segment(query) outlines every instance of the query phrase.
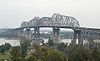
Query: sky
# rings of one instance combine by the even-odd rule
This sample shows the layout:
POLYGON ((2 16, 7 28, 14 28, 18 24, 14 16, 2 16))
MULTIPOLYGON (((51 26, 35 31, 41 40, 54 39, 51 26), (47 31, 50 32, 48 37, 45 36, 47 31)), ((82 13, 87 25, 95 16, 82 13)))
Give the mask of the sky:
POLYGON ((54 14, 52 13, 58 13, 63 15, 75 17, 79 22, 80 24, 80 26, 85 27, 87 27, 100 28, 100 0, 0 0, 0 28, 11 28, 20 27, 20 24, 24 21, 29 21, 35 17, 35 16, 44 17, 50 17, 54 14))

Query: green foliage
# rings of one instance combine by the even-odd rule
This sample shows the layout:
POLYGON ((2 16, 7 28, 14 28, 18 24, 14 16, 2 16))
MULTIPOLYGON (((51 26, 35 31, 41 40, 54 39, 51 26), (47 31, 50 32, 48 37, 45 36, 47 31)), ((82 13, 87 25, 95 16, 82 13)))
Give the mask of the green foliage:
POLYGON ((58 50, 64 52, 66 51, 67 44, 63 43, 60 43, 57 47, 58 50))
POLYGON ((67 61, 67 58, 64 54, 64 53, 58 51, 44 46, 40 47, 42 46, 33 45, 35 46, 33 46, 35 50, 33 54, 32 52, 32 57, 36 58, 36 61, 67 61))
POLYGON ((26 39, 27 38, 22 38, 20 42, 21 47, 22 57, 24 58, 28 51, 27 52, 29 45, 30 47, 30 40, 26 39))
POLYGON ((82 46, 81 48, 78 46, 71 46, 71 49, 69 51, 69 61, 84 61, 84 56, 83 58, 84 54, 84 48, 82 46))
POLYGON ((41 41, 42 45, 45 45, 44 40, 41 41))
POLYGON ((12 46, 8 43, 4 43, 6 44, 0 46, 0 51, 1 53, 5 53, 5 52, 9 51, 12 46))
POLYGON ((79 45, 75 45, 73 46, 67 46, 69 47, 68 51, 69 49, 68 61, 99 61, 100 59, 100 49, 98 48, 89 49, 91 48, 86 48, 83 46, 79 45))
POLYGON ((11 51, 10 50, 11 58, 13 61, 18 61, 21 57, 21 52, 20 47, 13 47, 11 51))
POLYGON ((92 54, 95 61, 100 61, 100 49, 96 48, 94 48, 92 54))
POLYGON ((48 44, 49 46, 53 46, 54 44, 52 39, 50 38, 49 37, 48 44))
POLYGON ((5 43, 5 48, 7 51, 10 50, 11 46, 12 47, 9 43, 5 43))
POLYGON ((20 44, 19 48, 18 46, 12 48, 11 53, 10 51, 11 57, 11 59, 17 61, 25 61, 25 55, 26 57, 28 50, 28 48, 30 45, 29 39, 28 41, 26 38, 23 38, 20 43, 20 44))
POLYGON ((34 56, 30 56, 28 59, 28 61, 36 61, 35 57, 34 56))
POLYGON ((51 50, 53 49, 49 50, 48 49, 48 53, 45 59, 47 59, 44 61, 67 61, 67 58, 63 53, 56 50, 51 50))
POLYGON ((53 44, 53 41, 50 40, 49 42, 48 40, 49 46, 44 45, 42 46, 35 45, 31 46, 30 44, 30 40, 29 40, 25 38, 25 39, 23 38, 20 43, 20 46, 16 46, 11 48, 11 45, 7 43, 6 44, 1 46, 0 48, 0 52, 5 53, 5 51, 11 50, 9 55, 8 53, 5 54, 0 54, 0 58, 3 59, 8 59, 11 61, 11 60, 14 61, 100 61, 100 44, 96 45, 98 44, 95 45, 97 46, 93 45, 93 48, 87 48, 86 46, 78 45, 69 45, 62 43, 58 45, 57 49, 53 49, 51 48, 53 44), (48 47, 51 46, 50 48, 48 47), (30 47, 32 48, 29 48, 30 47), (5 57, 6 56, 8 57, 5 57), (10 56, 10 59, 9 58, 10 56))
POLYGON ((35 45, 33 46, 35 51, 33 51, 35 52, 31 54, 37 59, 39 59, 44 60, 47 54, 48 48, 44 47, 40 47, 40 46, 35 45))

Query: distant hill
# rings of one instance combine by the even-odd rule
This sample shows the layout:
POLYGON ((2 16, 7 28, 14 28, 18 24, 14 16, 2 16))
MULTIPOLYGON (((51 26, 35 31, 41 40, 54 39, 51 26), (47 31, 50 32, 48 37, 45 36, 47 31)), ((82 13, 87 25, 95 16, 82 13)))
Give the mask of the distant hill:
POLYGON ((2 28, 1 30, 0 28, 0 33, 1 33, 5 32, 13 29, 9 28, 2 28))
MULTIPOLYGON (((8 32, 6 32, 12 30, 12 28, 2 28, 4 29, 0 29, 0 37, 17 37, 19 35, 15 34, 19 31, 8 32)), ((59 33, 61 37, 66 37, 73 36, 73 31, 67 30, 61 30, 59 33)), ((46 37, 47 34, 45 33, 53 34, 51 33, 54 31, 47 29, 41 29, 43 30, 39 31, 46 37), (43 33, 44 33, 45 34, 43 34, 43 33)), ((34 31, 34 30, 33 29, 33 31, 34 31)))

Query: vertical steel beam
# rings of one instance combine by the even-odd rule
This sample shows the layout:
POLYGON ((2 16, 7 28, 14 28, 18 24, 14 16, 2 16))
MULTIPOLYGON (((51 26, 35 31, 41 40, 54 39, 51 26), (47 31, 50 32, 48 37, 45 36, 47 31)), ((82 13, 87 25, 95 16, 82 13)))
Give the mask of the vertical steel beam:
POLYGON ((40 38, 40 32, 39 27, 34 27, 34 38, 40 38))
POLYGON ((31 40, 31 32, 30 28, 26 28, 25 33, 25 37, 30 40, 31 40))
POLYGON ((59 38, 58 40, 59 34, 59 28, 57 27, 53 27, 53 42, 55 43, 59 43, 59 38))
POLYGON ((77 32, 78 31, 74 30, 74 36, 72 41, 72 45, 75 45, 76 43, 77 36, 77 32))
POLYGON ((82 35, 81 34, 81 30, 79 30, 77 31, 78 37, 78 43, 79 45, 83 45, 82 35))

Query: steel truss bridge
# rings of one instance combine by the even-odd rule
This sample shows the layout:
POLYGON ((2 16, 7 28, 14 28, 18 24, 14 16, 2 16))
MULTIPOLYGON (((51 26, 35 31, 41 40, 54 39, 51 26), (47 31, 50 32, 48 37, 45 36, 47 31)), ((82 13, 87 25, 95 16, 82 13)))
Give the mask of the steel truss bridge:
POLYGON ((38 18, 40 17, 35 17, 31 20, 29 22, 25 22, 25 21, 20 24, 22 25, 18 28, 14 29, 15 30, 20 30, 20 31, 19 35, 20 34, 26 33, 27 34, 26 37, 29 38, 29 35, 31 28, 34 28, 34 33, 31 34, 31 37, 35 39, 41 38, 40 37, 40 30, 39 29, 43 27, 49 27, 53 29, 53 34, 52 35, 53 41, 54 43, 58 43, 59 41, 59 37, 58 39, 59 35, 60 28, 65 28, 72 29, 74 32, 74 36, 72 42, 72 44, 76 44, 76 39, 78 39, 78 44, 83 44, 83 40, 92 40, 90 39, 95 40, 99 40, 100 38, 100 29, 90 28, 82 27, 79 25, 79 21, 73 17, 69 16, 62 15, 58 13, 54 13, 51 17, 44 17, 38 18), (26 32, 23 32, 23 30, 24 30, 26 32), (25 30, 23 29, 27 29, 25 30))

